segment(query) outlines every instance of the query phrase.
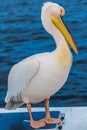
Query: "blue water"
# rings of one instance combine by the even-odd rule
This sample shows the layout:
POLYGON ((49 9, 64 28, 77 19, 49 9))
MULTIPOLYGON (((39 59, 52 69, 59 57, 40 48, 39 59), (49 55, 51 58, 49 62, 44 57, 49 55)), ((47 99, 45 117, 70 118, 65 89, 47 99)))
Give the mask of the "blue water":
MULTIPOLYGON (((55 49, 55 46, 54 41, 50 35, 45 31, 41 23, 40 17, 41 7, 45 0, 4 0, 2 1, 0 0, 0 107, 4 107, 5 103, 4 104, 4 99, 6 94, 7 88, 7 81, 8 73, 13 65, 23 59, 34 54, 47 51, 49 52, 55 49)), ((53 96, 52 95, 51 102, 51 106, 87 106, 87 0, 72 0, 74 1, 68 0, 52 0, 53 2, 57 2, 62 5, 65 9, 66 10, 66 14, 63 18, 66 24, 73 35, 74 38, 79 49, 79 54, 78 56, 73 53, 73 65, 68 79, 66 83, 60 91, 53 96)), ((40 106, 44 104, 40 103, 39 106, 40 106)))

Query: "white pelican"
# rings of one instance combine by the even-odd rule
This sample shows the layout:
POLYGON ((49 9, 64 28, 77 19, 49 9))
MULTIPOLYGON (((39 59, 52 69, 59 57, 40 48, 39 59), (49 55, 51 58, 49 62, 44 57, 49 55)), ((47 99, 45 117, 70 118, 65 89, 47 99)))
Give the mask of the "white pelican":
POLYGON ((30 117, 30 123, 31 127, 36 128, 44 127, 45 123, 57 123, 61 122, 57 119, 51 118, 49 108, 49 100, 50 96, 54 94, 63 86, 66 81, 69 74, 72 63, 72 55, 68 46, 69 44, 73 50, 74 50, 77 55, 78 51, 76 46, 72 38, 72 37, 67 30, 62 21, 61 18, 65 13, 64 8, 59 5, 55 3, 50 2, 46 2, 43 6, 42 8, 41 17, 42 23, 47 32, 51 34, 53 37, 56 43, 56 50, 50 53, 48 52, 40 54, 37 54, 33 56, 29 57, 14 65, 11 70, 8 77, 8 88, 7 95, 5 99, 7 109, 14 109, 18 107, 24 103, 26 104, 30 117), (45 118, 39 121, 34 121, 31 111, 31 104, 35 104, 44 101, 45 104, 46 116, 45 118))

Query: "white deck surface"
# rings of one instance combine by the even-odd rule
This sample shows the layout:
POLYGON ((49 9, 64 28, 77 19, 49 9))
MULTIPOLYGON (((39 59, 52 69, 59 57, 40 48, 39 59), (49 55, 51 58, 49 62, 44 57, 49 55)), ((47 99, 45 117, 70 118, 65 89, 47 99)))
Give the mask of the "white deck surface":
MULTIPOLYGON (((62 111, 60 112, 65 113, 65 124, 63 125, 63 129, 61 130, 87 130, 87 107, 60 107, 62 108, 58 107, 52 108, 54 107, 50 108, 51 111, 62 111)), ((18 109, 10 111, 4 109, 0 109, 0 113, 14 113, 27 112, 27 109, 25 108, 18 108, 18 109)), ((44 108, 33 108, 32 111, 36 112, 40 111, 44 111, 44 108)), ((59 129, 57 128, 56 128, 57 130, 59 129)))

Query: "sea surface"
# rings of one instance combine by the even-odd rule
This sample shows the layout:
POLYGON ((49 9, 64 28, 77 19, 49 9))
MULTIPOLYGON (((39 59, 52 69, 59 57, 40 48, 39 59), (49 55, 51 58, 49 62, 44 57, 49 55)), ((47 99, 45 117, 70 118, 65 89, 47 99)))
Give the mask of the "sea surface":
MULTIPOLYGON (((47 0, 0 0, 0 107, 4 107, 5 103, 4 104, 4 99, 6 95, 7 87, 7 82, 8 74, 12 66, 20 61, 25 58, 30 56, 34 54, 53 51, 55 48, 55 43, 53 39, 44 29, 42 25, 40 17, 41 13, 41 8, 43 4, 47 0)), ((50 102, 50 106, 81 106, 87 106, 87 0, 52 0, 50 1, 58 3, 60 4, 65 8, 66 14, 63 18, 66 24, 74 38, 79 50, 79 55, 76 55, 71 49, 73 56, 73 65, 68 79, 66 83, 62 88, 61 90, 51 97, 50 102)), ((41 103, 36 106, 43 106, 43 103, 41 103)))

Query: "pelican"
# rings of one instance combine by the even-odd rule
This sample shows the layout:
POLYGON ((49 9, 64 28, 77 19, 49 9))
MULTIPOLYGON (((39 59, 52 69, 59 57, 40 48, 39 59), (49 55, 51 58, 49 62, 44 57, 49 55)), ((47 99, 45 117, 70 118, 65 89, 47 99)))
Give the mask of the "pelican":
POLYGON ((51 117, 49 107, 49 101, 50 97, 54 94, 63 86, 66 81, 70 71, 70 69, 72 65, 72 55, 68 45, 70 45, 73 50, 76 54, 78 54, 78 50, 74 41, 72 37, 65 26, 60 16, 64 16, 65 12, 64 8, 58 4, 51 2, 45 2, 43 6, 41 12, 41 17, 42 23, 46 31, 50 34, 51 34, 55 41, 56 45, 56 49, 53 51, 34 55, 27 58, 14 65, 11 70, 8 76, 8 89, 7 94, 5 100, 7 109, 16 109, 16 108, 21 106, 23 103, 26 104, 27 109, 30 117, 30 123, 31 127, 35 128, 39 128, 45 126, 45 123, 49 124, 60 123, 60 120, 51 117), (44 101, 44 104, 46 113, 46 117, 43 119, 36 121, 33 118, 31 110, 31 105, 44 101))

